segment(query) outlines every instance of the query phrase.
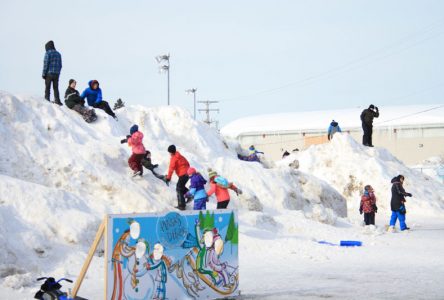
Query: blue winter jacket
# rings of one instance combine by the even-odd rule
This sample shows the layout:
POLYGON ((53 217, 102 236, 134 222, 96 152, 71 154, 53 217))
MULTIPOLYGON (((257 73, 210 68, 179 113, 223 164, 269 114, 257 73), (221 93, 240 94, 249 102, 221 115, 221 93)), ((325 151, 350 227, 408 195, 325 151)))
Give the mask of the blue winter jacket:
POLYGON ((45 76, 49 74, 59 74, 61 73, 62 65, 62 61, 61 54, 57 51, 54 49, 49 49, 45 54, 44 58, 44 62, 42 75, 45 76))
POLYGON ((329 135, 333 134, 337 132, 342 132, 340 127, 337 122, 332 122, 329 127, 328 129, 328 133, 329 135))
POLYGON ((94 90, 92 89, 91 84, 94 81, 92 80, 90 81, 89 82, 89 87, 84 90, 80 97, 84 100, 86 97, 89 106, 94 106, 94 105, 99 103, 102 102, 102 93, 100 87, 94 90))
POLYGON ((190 189, 188 193, 191 195, 193 195, 195 200, 207 198, 207 194, 205 190, 205 185, 207 182, 202 176, 201 174, 197 173, 196 173, 191 176, 191 180, 190 189))

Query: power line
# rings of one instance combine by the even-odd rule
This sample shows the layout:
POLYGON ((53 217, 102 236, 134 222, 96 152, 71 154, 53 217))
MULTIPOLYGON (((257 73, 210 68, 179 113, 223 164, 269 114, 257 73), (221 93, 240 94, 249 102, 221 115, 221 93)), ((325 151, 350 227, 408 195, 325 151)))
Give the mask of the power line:
MULTIPOLYGON (((342 71, 351 71, 374 62, 370 59, 366 64, 358 65, 362 62, 369 59, 374 58, 378 61, 385 58, 390 57, 422 43, 442 35, 444 31, 439 32, 425 38, 411 42, 410 40, 415 39, 420 35, 428 34, 432 32, 443 23, 444 19, 440 19, 422 28, 399 39, 395 42, 373 51, 363 56, 336 67, 330 69, 326 71, 304 78, 300 80, 277 87, 242 96, 238 96, 220 100, 225 102, 230 101, 234 101, 241 98, 248 98, 259 95, 274 92, 295 85, 304 86, 312 83, 317 80, 330 78, 342 71), (386 51, 406 43, 411 43, 395 52, 383 55, 375 56, 386 51)), ((244 99, 243 101, 248 99, 244 99)))

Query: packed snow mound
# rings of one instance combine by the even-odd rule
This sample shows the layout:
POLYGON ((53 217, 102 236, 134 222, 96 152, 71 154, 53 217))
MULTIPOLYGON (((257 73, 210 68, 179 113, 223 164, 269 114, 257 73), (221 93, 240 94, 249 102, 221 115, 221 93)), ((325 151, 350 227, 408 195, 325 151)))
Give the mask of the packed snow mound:
POLYGON ((444 209, 444 185, 434 180, 428 176, 406 166, 388 151, 382 148, 371 148, 360 145, 347 133, 342 134, 336 134, 330 143, 312 146, 304 151, 293 154, 278 163, 278 165, 287 165, 297 160, 301 171, 309 173, 324 180, 332 186, 340 193, 346 197, 350 217, 355 216, 360 217, 357 213, 364 186, 368 184, 373 186, 378 200, 377 204, 380 211, 390 211, 391 187, 391 179, 400 174, 404 175, 406 179, 404 185, 405 190, 413 194, 413 198, 407 198, 407 210, 416 214, 442 213, 444 209))
MULTIPOLYGON (((175 107, 148 108, 139 106, 127 107, 117 110, 118 122, 96 109, 99 119, 90 125, 84 122, 80 115, 64 106, 59 107, 37 97, 16 96, 0 91, 0 131, 3 145, 0 149, 0 242, 4 247, 0 257, 0 277, 10 276, 5 282, 27 281, 29 271, 35 274, 53 274, 54 269, 65 273, 67 257, 77 262, 82 260, 104 215, 108 213, 152 212, 171 210, 176 205, 175 178, 169 187, 146 171, 142 179, 133 179, 127 163, 130 151, 126 144, 120 144, 120 140, 126 136, 131 125, 137 124, 144 135, 144 146, 152 152, 153 162, 159 164, 158 171, 166 173, 169 161, 168 146, 173 143, 206 178, 206 169, 211 167, 240 187, 244 193, 238 197, 233 194, 230 208, 239 208, 241 224, 258 228, 279 225, 275 220, 290 210, 301 210, 300 216, 326 223, 333 224, 338 216, 345 217, 347 213, 345 198, 327 184, 315 177, 290 168, 264 169, 261 164, 239 161, 234 150, 227 145, 216 130, 209 128, 206 124, 194 121, 188 111, 175 107), (12 277, 22 274, 20 278, 12 277)), ((214 200, 211 200, 210 209, 215 207, 214 200)))

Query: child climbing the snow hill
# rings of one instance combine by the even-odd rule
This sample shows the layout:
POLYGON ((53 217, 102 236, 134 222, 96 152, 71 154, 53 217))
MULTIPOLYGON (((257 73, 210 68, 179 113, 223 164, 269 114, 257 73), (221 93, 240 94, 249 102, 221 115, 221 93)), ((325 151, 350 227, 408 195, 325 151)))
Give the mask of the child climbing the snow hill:
POLYGON ((145 156, 146 152, 145 148, 142 142, 144 136, 143 133, 138 130, 138 125, 133 125, 130 129, 130 134, 127 138, 122 140, 121 143, 127 143, 132 149, 132 154, 129 159, 128 162, 129 167, 134 171, 133 176, 138 176, 136 175, 142 176, 143 174, 142 160, 145 156))
POLYGON ((364 193, 361 198, 360 211, 361 214, 364 213, 364 219, 365 225, 375 225, 375 213, 377 212, 376 199, 375 195, 374 194, 374 190, 371 185, 366 185, 365 188, 364 193))
POLYGON ((228 180, 221 176, 218 176, 217 172, 210 169, 208 174, 210 181, 210 189, 207 193, 208 197, 214 194, 216 195, 217 203, 217 209, 226 209, 230 201, 229 189, 235 191, 237 195, 242 194, 242 191, 236 187, 233 183, 229 183, 228 180))
POLYGON ((175 145, 171 145, 168 147, 168 151, 170 154, 170 163, 168 173, 166 176, 167 183, 171 180, 174 171, 179 178, 176 186, 176 190, 177 194, 178 204, 177 208, 180 210, 186 210, 185 195, 188 191, 186 187, 186 183, 188 182, 189 178, 187 174, 187 171, 190 167, 189 163, 185 157, 180 154, 177 150, 175 145))
POLYGON ((206 210, 206 203, 208 200, 207 194, 205 190, 205 185, 207 182, 200 173, 198 173, 194 167, 190 167, 187 172, 191 182, 189 191, 185 194, 185 198, 189 198, 194 197, 194 210, 206 210))

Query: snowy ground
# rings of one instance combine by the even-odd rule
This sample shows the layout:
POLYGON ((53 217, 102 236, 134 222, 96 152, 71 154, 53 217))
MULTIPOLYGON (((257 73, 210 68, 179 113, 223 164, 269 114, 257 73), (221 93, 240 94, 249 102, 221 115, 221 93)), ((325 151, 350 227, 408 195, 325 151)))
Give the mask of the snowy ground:
MULTIPOLYGON (((363 148, 345 135, 335 137, 333 143, 312 147, 279 163, 274 168, 264 168, 260 164, 237 161, 234 149, 236 145, 227 146, 219 135, 205 125, 194 121, 187 112, 174 107, 164 108, 129 107, 118 111, 118 123, 99 112, 99 122, 87 125, 75 112, 49 104, 40 98, 14 96, 0 91, 0 130, 3 140, 0 152, 0 241, 2 248, 0 255, 0 299, 30 299, 37 288, 34 278, 44 275, 76 278, 98 225, 105 213, 150 212, 172 210, 175 203, 174 183, 168 187, 148 173, 140 180, 130 180, 126 161, 130 151, 119 143, 133 123, 138 123, 145 135, 144 142, 161 170, 166 170, 168 161, 167 146, 174 142, 198 169, 214 168, 239 185, 245 192, 241 197, 233 196, 231 207, 239 209, 241 289, 245 299, 357 299, 444 299, 444 262, 443 258, 444 242, 444 185, 419 172, 406 167, 385 150, 363 148), (414 194, 407 204, 409 233, 386 233, 384 229, 389 217, 388 207, 390 179, 399 173, 406 175, 406 189, 414 194), (361 216, 357 212, 360 191, 367 182, 375 186, 380 208, 377 218, 377 228, 365 228, 360 225, 361 216), (365 244, 359 248, 344 248, 318 244, 323 240, 336 243, 342 239, 362 240, 365 244), (298 170, 287 166, 296 160, 300 163, 298 170)), ((95 256, 80 294, 91 299, 103 298, 103 258, 95 256)))

